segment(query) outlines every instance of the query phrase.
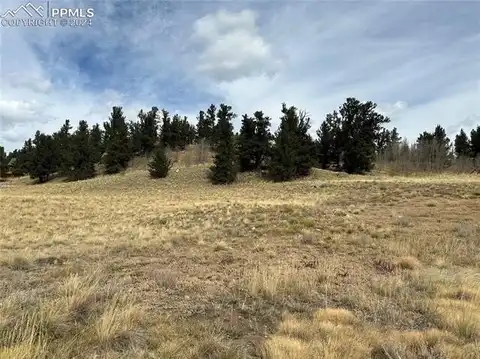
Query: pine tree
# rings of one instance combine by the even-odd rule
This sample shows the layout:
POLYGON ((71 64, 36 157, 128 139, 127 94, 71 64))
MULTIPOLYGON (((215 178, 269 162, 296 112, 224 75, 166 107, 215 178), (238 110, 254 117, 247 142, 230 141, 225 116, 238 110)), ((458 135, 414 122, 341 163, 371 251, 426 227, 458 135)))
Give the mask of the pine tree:
POLYGON ((345 103, 340 107, 339 112, 342 118, 341 135, 342 142, 341 147, 343 154, 343 168, 348 173, 362 173, 370 171, 373 167, 376 153, 376 144, 383 128, 383 124, 389 123, 390 119, 382 115, 376 111, 377 104, 369 101, 363 103, 354 98, 347 98, 345 103))
POLYGON ((470 139, 471 149, 471 154, 473 158, 477 158, 477 156, 480 156, 480 126, 477 126, 477 128, 472 130, 471 133, 470 139))
POLYGON ((324 169, 330 168, 332 164, 338 169, 342 160, 342 145, 346 139, 342 131, 342 119, 337 111, 333 111, 333 113, 326 115, 326 119, 322 123, 317 133, 318 138, 316 143, 317 151, 316 151, 318 158, 317 163, 324 169))
POLYGON ((123 113, 122 107, 113 107, 110 117, 110 122, 105 126, 107 141, 106 155, 104 158, 105 173, 110 174, 117 173, 127 168, 129 160, 131 159, 130 144, 128 133, 128 128, 125 117, 123 113))
POLYGON ((385 128, 382 128, 379 132, 376 139, 376 151, 378 154, 383 153, 390 147, 391 143, 391 137, 392 135, 391 131, 385 128))
POLYGON ((71 147, 71 136, 70 131, 72 127, 69 120, 67 119, 62 126, 59 131, 53 134, 53 138, 55 145, 56 164, 58 167, 58 176, 68 176, 71 165, 72 150, 71 147))
POLYGON ((31 160, 29 172, 32 179, 38 179, 41 184, 49 180, 53 174, 57 171, 57 156, 55 152, 57 148, 55 141, 52 136, 41 133, 37 131, 34 138, 33 143, 34 146, 31 160))
POLYGON ((254 118, 250 117, 246 114, 242 118, 242 123, 240 131, 238 138, 238 152, 239 168, 240 172, 251 171, 255 169, 256 163, 256 137, 255 139, 256 131, 256 126, 254 118))
MULTIPOLYGON (((141 123, 138 121, 129 121, 128 126, 129 135, 130 143, 130 148, 134 156, 138 156, 143 154, 142 143, 142 138, 141 123)), ((146 115, 141 109, 138 115, 139 119, 146 115)))
POLYGON ((282 109, 283 114, 279 128, 277 131, 270 161, 268 168, 268 176, 275 181, 287 181, 306 176, 310 173, 310 170, 313 165, 315 152, 314 143, 308 132, 310 128, 310 120, 305 113, 298 112, 296 108, 292 106, 288 108, 284 102, 282 109))
POLYGON ((391 132, 390 141, 393 145, 397 145, 401 143, 402 137, 400 136, 399 135, 398 131, 396 127, 394 127, 391 132))
POLYGON ((30 174, 32 167, 33 152, 34 152, 32 140, 31 138, 25 141, 23 146, 19 153, 13 169, 12 168, 13 175, 17 177, 22 176, 26 174, 30 174))
POLYGON ((270 143, 274 139, 270 131, 271 122, 270 118, 264 115, 262 111, 257 111, 254 113, 255 123, 255 153, 254 157, 255 165, 255 169, 259 169, 263 163, 267 160, 270 155, 271 147, 270 143))
POLYGON ((311 127, 310 123, 310 119, 305 112, 298 112, 298 126, 294 129, 296 129, 295 133, 297 140, 296 172, 296 177, 304 177, 309 175, 312 167, 313 167, 316 161, 315 156, 315 144, 312 138, 308 133, 311 127))
POLYGON ((209 108, 207 110, 205 116, 205 126, 207 130, 207 137, 205 137, 205 138, 212 148, 215 148, 217 139, 220 134, 216 132, 219 130, 217 126, 216 121, 217 110, 215 105, 211 104, 209 108))
POLYGON ((235 115, 231 110, 231 106, 221 104, 217 114, 218 122, 215 145, 214 149, 216 153, 213 166, 210 169, 209 178, 213 184, 228 184, 234 182, 237 177, 237 169, 233 133, 233 128, 232 121, 235 115))
POLYGON ((238 148, 239 160, 239 168, 241 172, 257 170, 261 167, 262 163, 266 161, 270 154, 270 142, 273 137, 270 132, 270 118, 265 116, 262 111, 256 111, 253 118, 248 116, 247 114, 243 115, 240 132, 236 137, 236 147, 238 148))
POLYGON ((182 136, 184 136, 188 144, 190 145, 194 143, 197 136, 196 131, 196 127, 188 121, 188 120, 187 116, 184 116, 184 120, 183 121, 184 125, 182 128, 182 136))
POLYGON ((154 152, 151 160, 149 163, 148 167, 151 178, 164 178, 168 176, 169 171, 173 165, 172 160, 168 158, 166 154, 165 147, 162 145, 156 148, 154 152))
POLYGON ((3 146, 0 146, 0 178, 6 178, 7 168, 7 156, 6 154, 3 146))
POLYGON ((152 109, 142 116, 139 115, 140 120, 141 142, 141 150, 143 154, 148 154, 152 152, 156 145, 158 136, 158 125, 157 121, 158 107, 152 107, 152 109))
POLYGON ((164 109, 162 109, 162 126, 161 131, 160 142, 163 146, 172 148, 173 143, 173 136, 172 132, 171 119, 168 111, 164 109))
POLYGON ((317 133, 318 138, 316 143, 317 147, 318 163, 322 169, 327 169, 332 161, 333 162, 334 158, 332 153, 334 136, 328 122, 327 121, 323 121, 316 133, 317 133))
POLYGON ((417 138, 416 146, 420 155, 420 160, 427 169, 441 170, 450 165, 452 156, 450 139, 446 135, 446 131, 441 125, 437 125, 432 133, 425 131, 417 138))
POLYGON ((455 149, 455 153, 457 157, 470 157, 471 153, 471 146, 470 141, 467 135, 463 129, 461 129, 459 134, 455 137, 454 145, 455 149))
POLYGON ((92 146, 92 150, 94 154, 93 156, 94 160, 95 163, 99 163, 101 159, 101 157, 105 150, 103 147, 103 138, 102 131, 100 128, 99 124, 95 124, 90 132, 90 138, 92 146))
POLYGON ((209 136, 210 132, 207 121, 206 120, 205 113, 204 111, 200 111, 198 116, 197 119, 197 138, 196 138, 198 143, 202 140, 207 140, 209 136))
POLYGON ((69 179, 74 181, 87 179, 95 176, 95 154, 89 131, 87 121, 80 121, 78 128, 72 137, 72 166, 69 175, 69 179))
POLYGON ((176 148, 180 150, 185 150, 186 146, 193 143, 195 136, 195 127, 190 124, 186 116, 182 117, 178 116, 176 118, 175 132, 176 134, 176 148))
POLYGON ((181 126, 182 128, 182 122, 181 117, 177 114, 175 114, 172 118, 170 128, 170 142, 169 147, 173 150, 182 149, 182 147, 185 148, 185 140, 182 136, 182 132, 181 126))

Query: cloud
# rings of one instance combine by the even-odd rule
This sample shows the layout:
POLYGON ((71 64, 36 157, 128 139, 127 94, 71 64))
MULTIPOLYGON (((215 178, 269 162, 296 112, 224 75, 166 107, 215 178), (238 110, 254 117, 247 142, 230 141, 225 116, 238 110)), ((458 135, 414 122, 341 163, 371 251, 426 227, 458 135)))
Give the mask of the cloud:
MULTIPOLYGON (((388 115, 403 137, 413 139, 421 132, 432 129, 437 123, 454 132, 458 126, 472 127, 478 124, 480 113, 480 33, 478 22, 479 2, 465 2, 460 6, 451 2, 241 2, 143 2, 127 0, 107 0, 101 2, 62 0, 62 7, 94 7, 95 13, 91 27, 77 28, 0 27, 0 142, 9 150, 19 146, 37 130, 53 133, 68 117, 75 126, 81 120, 87 120, 90 124, 107 121, 112 105, 123 105, 129 121, 135 119, 139 110, 157 106, 189 117, 193 122, 198 111, 213 103, 227 102, 239 114, 262 110, 273 119, 273 125, 277 126, 282 102, 307 110, 312 118, 314 132, 328 112, 335 110, 349 96, 376 102, 380 111, 388 115)), ((19 0, 7 0, 0 3, 0 12, 20 5, 19 0)))
POLYGON ((263 73, 274 74, 280 65, 280 61, 274 58, 270 46, 258 32, 256 21, 256 14, 250 10, 243 10, 237 13, 231 13, 220 9, 218 12, 204 16, 194 22, 193 40, 199 42, 202 48, 197 70, 209 76, 214 80, 220 82, 227 82, 246 77, 257 76, 263 73))

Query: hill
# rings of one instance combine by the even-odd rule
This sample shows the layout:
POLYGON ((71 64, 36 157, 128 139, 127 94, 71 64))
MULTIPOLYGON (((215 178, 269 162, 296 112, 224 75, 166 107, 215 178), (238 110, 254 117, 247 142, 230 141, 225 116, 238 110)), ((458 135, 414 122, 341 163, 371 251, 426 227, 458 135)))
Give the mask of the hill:
POLYGON ((167 179, 151 180, 141 163, 121 175, 101 176, 85 181, 66 183, 55 181, 36 186, 23 179, 10 180, 0 191, 3 213, 0 241, 0 358, 238 358, 480 358, 480 265, 480 178, 467 175, 443 175, 424 177, 353 176, 318 170, 304 180, 281 183, 268 183, 251 175, 241 175, 238 182, 229 186, 211 186, 205 176, 206 165, 173 168, 167 179))

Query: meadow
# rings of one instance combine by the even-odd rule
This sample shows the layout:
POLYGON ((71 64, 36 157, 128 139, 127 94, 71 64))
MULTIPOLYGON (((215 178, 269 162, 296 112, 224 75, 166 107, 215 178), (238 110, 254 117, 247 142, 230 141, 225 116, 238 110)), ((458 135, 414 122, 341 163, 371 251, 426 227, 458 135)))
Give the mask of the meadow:
POLYGON ((0 358, 98 358, 227 359, 254 358, 273 359, 356 358, 393 359, 469 359, 480 358, 480 175, 389 176, 380 174, 358 176, 315 170, 307 179, 284 183, 271 183, 243 173, 237 183, 227 186, 211 186, 205 176, 205 165, 174 167, 166 179, 152 180, 145 169, 134 168, 121 175, 101 176, 86 181, 67 183, 59 181, 33 186, 27 178, 13 179, 0 188, 1 217, 0 238, 0 358))

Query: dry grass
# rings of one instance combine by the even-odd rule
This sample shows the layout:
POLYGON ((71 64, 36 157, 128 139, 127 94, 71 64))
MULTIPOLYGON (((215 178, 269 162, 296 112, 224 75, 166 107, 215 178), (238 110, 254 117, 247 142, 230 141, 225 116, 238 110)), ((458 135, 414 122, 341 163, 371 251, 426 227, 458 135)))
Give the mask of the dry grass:
POLYGON ((14 179, 0 189, 0 202, 4 208, 0 234, 0 358, 187 358, 246 359, 371 358, 384 359, 480 358, 480 177, 444 175, 426 177, 346 176, 317 170, 308 180, 280 184, 267 183, 250 175, 242 175, 238 183, 227 187, 208 185, 204 166, 178 167, 164 180, 150 180, 145 170, 129 170, 125 174, 74 183, 56 182, 32 186, 27 179, 14 179))

